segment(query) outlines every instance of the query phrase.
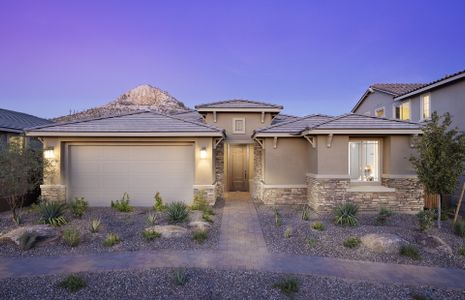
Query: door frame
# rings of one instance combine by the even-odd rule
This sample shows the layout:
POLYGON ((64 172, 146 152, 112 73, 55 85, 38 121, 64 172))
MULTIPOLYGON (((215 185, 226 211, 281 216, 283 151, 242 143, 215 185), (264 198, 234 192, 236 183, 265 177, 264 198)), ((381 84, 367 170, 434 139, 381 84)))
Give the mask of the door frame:
POLYGON ((249 144, 245 144, 228 143, 227 146, 228 146, 227 153, 227 191, 230 192, 232 191, 232 153, 231 148, 234 146, 240 146, 244 148, 245 148, 245 170, 247 175, 245 179, 244 179, 246 186, 246 192, 249 192, 250 188, 249 186, 250 172, 249 167, 250 161, 249 144))

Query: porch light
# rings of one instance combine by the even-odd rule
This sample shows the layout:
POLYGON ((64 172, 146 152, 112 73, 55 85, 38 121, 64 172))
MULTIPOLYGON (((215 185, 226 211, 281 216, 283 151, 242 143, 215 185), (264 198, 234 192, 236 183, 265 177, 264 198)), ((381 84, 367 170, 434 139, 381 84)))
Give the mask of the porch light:
POLYGON ((207 151, 205 147, 202 147, 200 151, 200 158, 203 159, 207 158, 207 151))
POLYGON ((44 158, 49 159, 53 159, 55 157, 54 152, 54 147, 47 147, 44 151, 44 158))

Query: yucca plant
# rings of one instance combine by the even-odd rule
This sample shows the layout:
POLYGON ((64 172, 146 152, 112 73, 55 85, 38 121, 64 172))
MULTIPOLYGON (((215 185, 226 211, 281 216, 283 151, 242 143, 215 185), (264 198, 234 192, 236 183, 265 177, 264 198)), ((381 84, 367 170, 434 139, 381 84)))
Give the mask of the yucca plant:
POLYGON ((38 236, 37 233, 33 232, 26 232, 22 234, 19 240, 19 245, 22 250, 28 250, 34 247, 34 246, 37 241, 38 236))
POLYGON ((71 247, 75 247, 79 245, 80 241, 80 234, 78 230, 72 228, 68 228, 64 230, 63 235, 63 239, 67 245, 71 247))
POLYGON ((99 219, 93 219, 90 224, 90 228, 89 228, 92 233, 97 233, 100 229, 101 224, 101 220, 99 219))
POLYGON ((159 192, 156 192, 155 196, 154 197, 154 207, 153 207, 155 211, 161 211, 165 210, 166 207, 161 196, 159 192))
POLYGON ((127 192, 125 192, 120 200, 111 201, 111 207, 114 208, 120 212, 129 212, 133 211, 133 207, 129 204, 129 200, 130 200, 129 196, 127 192))
POLYGON ((157 215, 155 213, 151 212, 147 215, 146 219, 147 223, 152 226, 156 225, 157 221, 157 215))
POLYGON ((103 245, 107 247, 111 247, 119 243, 120 243, 121 239, 120 238, 117 234, 113 233, 109 233, 106 237, 103 243, 103 245))
POLYGON ((63 215, 65 210, 66 206, 64 203, 54 202, 42 202, 39 207, 41 217, 40 220, 42 223, 49 224, 55 226, 61 226, 67 223, 67 222, 63 215))
POLYGON ((168 218, 171 222, 176 223, 185 221, 188 218, 189 214, 189 210, 187 206, 182 202, 172 202, 174 203, 170 203, 167 207, 167 210, 168 218))
POLYGON ((88 207, 88 203, 85 199, 84 197, 76 197, 74 201, 71 201, 70 206, 72 212, 75 217, 81 218, 87 209, 88 207))
POLYGON ((350 203, 345 203, 338 205, 335 209, 335 222, 337 225, 348 226, 354 226, 358 225, 358 219, 356 216, 358 211, 358 207, 356 204, 350 203))

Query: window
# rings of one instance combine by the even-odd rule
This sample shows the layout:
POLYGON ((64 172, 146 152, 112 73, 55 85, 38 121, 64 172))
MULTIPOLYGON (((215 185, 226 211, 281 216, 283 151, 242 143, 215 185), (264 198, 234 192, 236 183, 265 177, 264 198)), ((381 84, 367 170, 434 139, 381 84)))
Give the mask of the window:
POLYGON ((431 109, 430 94, 426 94, 421 96, 421 118, 422 120, 426 120, 431 118, 431 109))
POLYGON ((379 165, 379 141, 375 140, 356 140, 349 142, 349 173, 351 181, 357 181, 370 182, 379 181, 379 172, 380 174, 379 165))
POLYGON ((375 110, 375 116, 378 117, 385 117, 385 109, 386 108, 382 107, 375 110))
POLYGON ((395 119, 404 120, 410 120, 410 100, 399 105, 394 107, 394 115, 395 119))
POLYGON ((233 133, 241 134, 245 134, 245 118, 233 118, 233 133))

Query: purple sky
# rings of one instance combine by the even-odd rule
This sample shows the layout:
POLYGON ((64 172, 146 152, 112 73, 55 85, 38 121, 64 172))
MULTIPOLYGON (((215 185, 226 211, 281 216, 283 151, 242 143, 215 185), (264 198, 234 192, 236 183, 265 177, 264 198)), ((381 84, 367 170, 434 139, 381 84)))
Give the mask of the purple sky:
POLYGON ((43 1, 0 0, 0 107, 25 112, 44 117, 50 117, 67 114, 70 109, 81 110, 109 102, 119 95, 139 84, 146 83, 159 87, 190 106, 204 102, 235 98, 243 98, 283 104, 287 113, 302 115, 316 112, 338 114, 349 111, 370 84, 376 82, 427 82, 465 68, 465 1, 346 1, 218 1, 43 1))

